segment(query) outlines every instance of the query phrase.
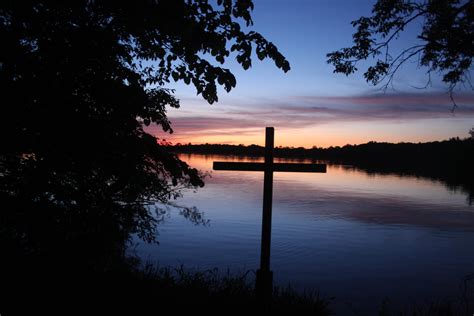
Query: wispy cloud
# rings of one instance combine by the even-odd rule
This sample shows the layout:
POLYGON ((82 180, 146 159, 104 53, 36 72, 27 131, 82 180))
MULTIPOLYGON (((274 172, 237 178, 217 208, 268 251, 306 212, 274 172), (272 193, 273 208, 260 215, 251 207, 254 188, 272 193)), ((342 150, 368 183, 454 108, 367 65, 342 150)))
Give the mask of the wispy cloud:
MULTIPOLYGON (((461 94, 456 96, 457 108, 452 112, 452 103, 447 95, 436 93, 425 93, 421 94, 386 94, 340 97, 302 96, 294 96, 276 100, 266 99, 254 100, 250 106, 237 101, 230 105, 217 105, 218 108, 201 105, 197 111, 188 110, 182 113, 178 111, 171 118, 172 124, 175 134, 172 138, 182 138, 197 135, 203 136, 250 135, 260 131, 263 126, 272 126, 289 129, 307 128, 307 127, 345 122, 358 122, 409 121, 427 119, 445 119, 474 117, 474 94, 461 94)), ((151 128, 150 132, 155 133, 157 128, 151 128)))
MULTIPOLYGON (((372 105, 376 106, 389 105, 400 105, 402 104, 407 106, 412 105, 433 105, 452 106, 452 101, 447 93, 441 93, 437 92, 433 93, 425 93, 416 94, 412 93, 382 93, 353 96, 293 96, 291 99, 312 103, 317 102, 321 104, 342 104, 363 105, 368 106, 372 105)), ((474 100, 474 94, 464 93, 454 95, 454 100, 461 105, 472 105, 474 100)))

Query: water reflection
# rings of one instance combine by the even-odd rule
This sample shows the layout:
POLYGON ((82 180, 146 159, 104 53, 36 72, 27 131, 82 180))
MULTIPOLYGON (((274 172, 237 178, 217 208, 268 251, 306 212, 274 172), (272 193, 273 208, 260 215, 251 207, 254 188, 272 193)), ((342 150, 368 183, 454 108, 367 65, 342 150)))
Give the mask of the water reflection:
MULTIPOLYGON (((362 308, 368 308, 388 296, 394 302, 409 302, 436 298, 459 297, 458 286, 461 278, 474 271, 474 253, 470 247, 474 242, 474 208, 466 202, 466 193, 449 190, 440 182, 412 176, 404 177, 394 175, 369 173, 346 166, 328 165, 328 174, 274 173, 274 208, 272 250, 272 266, 277 284, 284 285, 289 282, 297 288, 312 288, 337 298, 338 302, 350 302, 362 308)), ((263 172, 220 171, 211 173, 204 188, 195 194, 188 192, 181 203, 199 208, 211 222, 209 227, 195 226, 174 214, 160 229, 160 246, 141 245, 137 250, 144 258, 173 266, 181 264, 202 269, 217 267, 234 271, 254 269, 258 266, 260 240, 263 172)), ((238 157, 183 155, 181 157, 194 167, 210 172, 214 160, 247 161, 260 161, 238 157)))

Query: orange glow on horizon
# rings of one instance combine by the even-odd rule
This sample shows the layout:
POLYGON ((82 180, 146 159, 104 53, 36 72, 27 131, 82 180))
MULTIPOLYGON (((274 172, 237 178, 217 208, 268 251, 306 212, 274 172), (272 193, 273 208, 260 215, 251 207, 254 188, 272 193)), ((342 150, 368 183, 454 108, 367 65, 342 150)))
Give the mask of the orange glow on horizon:
MULTIPOLYGON (((462 126, 457 130, 448 128, 449 122, 438 120, 425 120, 413 122, 395 122, 391 123, 383 122, 371 122, 329 124, 296 129, 286 129, 275 125, 275 146, 290 147, 301 147, 310 148, 314 146, 320 147, 341 146, 348 144, 360 144, 372 141, 397 143, 402 142, 423 142, 444 140, 453 137, 466 138, 467 134, 462 126)), ((264 146, 264 126, 260 129, 220 130, 180 134, 178 129, 172 135, 155 135, 166 139, 174 144, 180 143, 202 144, 206 143, 213 144, 249 145, 254 144, 264 146)))
POLYGON ((278 98, 257 99, 249 104, 247 99, 236 99, 224 102, 218 107, 206 107, 200 98, 190 98, 183 100, 183 107, 179 109, 170 109, 169 116, 174 131, 171 135, 163 132, 159 126, 150 126, 145 130, 161 139, 166 139, 172 143, 252 145, 264 145, 264 128, 272 125, 275 129, 275 145, 285 147, 319 147, 342 146, 349 144, 360 144, 372 141, 397 143, 402 142, 422 142, 446 140, 453 137, 466 138, 473 125, 474 113, 474 94, 458 94, 459 106, 455 113, 450 112, 452 105, 448 96, 437 93, 417 94, 397 93, 399 94, 367 94, 343 97, 333 96, 293 96, 278 98))

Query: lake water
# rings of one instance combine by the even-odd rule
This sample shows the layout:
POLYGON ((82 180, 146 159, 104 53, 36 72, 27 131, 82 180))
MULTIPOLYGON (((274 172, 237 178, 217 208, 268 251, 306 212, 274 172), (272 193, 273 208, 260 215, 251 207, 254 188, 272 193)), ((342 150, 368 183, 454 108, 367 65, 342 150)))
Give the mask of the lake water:
MULTIPOLYGON (((334 309, 345 315, 352 309, 373 313, 385 298, 389 298, 391 306, 398 307, 414 302, 461 297, 459 286, 463 277, 474 272, 474 206, 469 206, 465 193, 448 190, 442 183, 420 178, 391 175, 371 175, 346 166, 329 165, 326 174, 297 173, 274 173, 271 265, 276 284, 285 286, 289 283, 298 290, 309 289, 319 290, 322 295, 334 298, 334 309)), ((206 186, 196 192, 188 191, 178 203, 187 206, 196 206, 210 222, 208 226, 196 226, 172 210, 164 223, 159 226, 159 245, 139 244, 135 250, 145 260, 157 262, 162 266, 184 266, 188 268, 205 269, 217 267, 222 271, 243 272, 257 269, 259 264, 263 184, 263 172, 213 171, 206 181, 206 186)), ((179 156, 192 166, 205 171, 211 171, 213 161, 250 161, 246 158, 193 155, 179 156)), ((279 160, 283 162, 295 162, 290 160, 279 160)))

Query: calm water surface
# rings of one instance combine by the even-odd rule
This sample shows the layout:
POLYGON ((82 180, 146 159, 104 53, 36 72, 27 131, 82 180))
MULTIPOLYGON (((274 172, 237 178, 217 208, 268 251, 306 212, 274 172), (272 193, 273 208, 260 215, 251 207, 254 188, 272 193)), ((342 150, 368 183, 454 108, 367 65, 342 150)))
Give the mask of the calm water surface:
MULTIPOLYGON (((329 166, 326 174, 274 173, 272 251, 271 265, 277 285, 289 284, 298 289, 318 289, 322 295, 335 298, 336 310, 341 311, 341 307, 351 303, 356 309, 368 311, 372 307, 378 307, 385 297, 395 306, 432 299, 460 298, 459 284, 464 276, 474 272, 474 207, 468 204, 465 194, 448 190, 442 183, 414 177, 402 177, 394 175, 371 175, 342 166, 329 166)), ((189 268, 205 269, 217 267, 222 271, 243 272, 256 269, 259 263, 263 184, 263 172, 214 171, 206 181, 206 186, 195 193, 188 191, 178 203, 187 206, 196 206, 211 223, 207 226, 196 226, 178 215, 178 211, 171 211, 159 230, 160 245, 139 244, 135 250, 141 257, 164 266, 177 266, 182 264, 189 268)), ((212 161, 250 161, 242 158, 182 154, 181 158, 192 166, 207 172, 212 169, 212 161)))

